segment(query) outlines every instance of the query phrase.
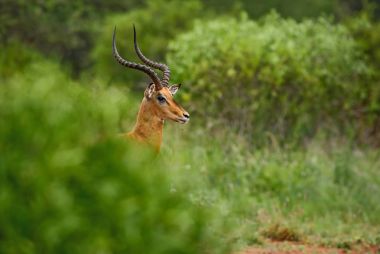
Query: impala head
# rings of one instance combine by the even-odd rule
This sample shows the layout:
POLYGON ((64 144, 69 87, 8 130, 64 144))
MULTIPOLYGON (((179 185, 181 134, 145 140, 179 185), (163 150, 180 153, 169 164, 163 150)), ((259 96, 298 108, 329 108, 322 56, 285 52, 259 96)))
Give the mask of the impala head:
POLYGON ((170 75, 170 71, 167 65, 150 60, 144 56, 138 46, 135 27, 133 25, 134 33, 134 44, 135 50, 138 56, 144 64, 140 64, 128 61, 122 58, 117 51, 115 38, 116 26, 113 35, 113 54, 116 60, 123 66, 141 71, 148 75, 154 83, 148 85, 144 93, 144 98, 143 102, 148 104, 155 115, 159 117, 163 120, 169 119, 181 123, 187 123, 189 119, 189 114, 173 99, 173 95, 177 92, 181 85, 179 84, 169 85, 170 75), (163 76, 161 80, 152 68, 158 69, 163 72, 163 76))
POLYGON ((152 108, 157 116, 164 120, 169 119, 183 124, 188 122, 189 118, 189 114, 174 100, 173 95, 177 92, 181 85, 181 84, 168 86, 168 87, 164 86, 157 91, 155 83, 151 83, 145 90, 144 95, 146 102, 152 105, 152 108))

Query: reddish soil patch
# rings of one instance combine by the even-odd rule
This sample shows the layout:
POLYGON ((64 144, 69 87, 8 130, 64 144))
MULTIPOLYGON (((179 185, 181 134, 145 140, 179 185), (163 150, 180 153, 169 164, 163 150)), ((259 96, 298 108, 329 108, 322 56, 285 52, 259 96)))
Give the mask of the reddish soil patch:
POLYGON ((303 243, 287 242, 277 242, 269 241, 265 242, 263 246, 253 246, 243 251, 236 254, 362 254, 366 253, 369 254, 373 254, 380 253, 380 246, 356 246, 349 250, 347 249, 334 248, 330 247, 317 246, 303 243))

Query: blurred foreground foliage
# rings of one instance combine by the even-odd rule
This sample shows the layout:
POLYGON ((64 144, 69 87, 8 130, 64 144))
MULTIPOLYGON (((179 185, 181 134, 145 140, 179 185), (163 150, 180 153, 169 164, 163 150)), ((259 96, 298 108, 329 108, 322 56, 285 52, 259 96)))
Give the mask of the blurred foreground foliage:
POLYGON ((114 89, 88 89, 71 80, 59 69, 59 65, 48 61, 38 61, 25 68, 21 75, 16 74, 0 86, 0 117, 2 121, 0 128, 0 253, 186 253, 221 253, 228 248, 228 244, 222 246, 217 235, 212 212, 192 203, 185 193, 175 193, 170 189, 175 182, 174 172, 169 176, 161 165, 160 158, 155 158, 145 150, 129 146, 117 136, 121 111, 129 107, 129 100, 121 91, 114 89))
MULTIPOLYGON (((0 3, 0 188, 0 253, 231 253, 228 249, 233 245, 258 243, 272 228, 286 228, 302 240, 332 244, 363 243, 380 244, 379 220, 380 202, 379 150, 374 147, 361 147, 356 144, 379 144, 380 123, 379 102, 379 24, 376 16, 367 11, 340 19, 328 18, 302 19, 306 16, 316 17, 332 8, 332 3, 324 0, 300 4, 274 0, 260 3, 245 1, 232 7, 224 1, 166 1, 160 0, 115 2, 81 1, 70 4, 59 1, 6 1, 0 3), (118 133, 128 130, 133 124, 146 79, 144 75, 115 64, 111 54, 112 29, 117 26, 118 47, 124 58, 137 61, 133 52, 132 23, 136 23, 141 49, 152 59, 163 62, 166 56, 172 71, 172 81, 185 84, 179 94, 179 101, 193 116, 188 126, 166 124, 163 147, 160 156, 156 157, 119 139, 118 133), (263 14, 272 4, 286 19, 272 13, 255 21, 248 18, 263 14), (216 18, 214 11, 227 16, 216 18), (127 88, 137 88, 137 95, 127 88), (242 9, 249 13, 240 15, 242 9)), ((343 3, 355 6, 355 0, 343 3)))
POLYGON ((195 126, 184 127, 167 124, 162 156, 154 158, 149 152, 130 145, 118 137, 122 118, 133 119, 136 111, 135 103, 121 89, 99 85, 97 80, 91 80, 91 87, 72 81, 55 62, 38 60, 25 66, 22 73, 15 73, 3 83, 0 89, 0 117, 4 120, 0 127, 0 252, 9 253, 91 253, 99 251, 106 253, 228 253, 230 248, 260 241, 262 232, 277 225, 293 231, 302 239, 311 238, 321 242, 335 244, 344 241, 362 241, 377 244, 380 206, 379 151, 353 149, 345 143, 325 143, 317 141, 306 148, 288 150, 278 147, 275 142, 264 149, 252 150, 246 139, 224 129, 214 132, 195 126))
POLYGON ((380 103, 380 88, 376 81, 375 67, 367 62, 357 43, 352 37, 348 29, 341 25, 334 25, 328 19, 308 20, 300 22, 279 17, 275 12, 256 22, 247 19, 244 13, 240 19, 225 18, 204 22, 198 21, 192 31, 181 35, 171 43, 171 51, 168 57, 170 66, 175 66, 174 79, 189 83, 187 96, 195 112, 204 119, 217 119, 244 134, 255 143, 261 144, 266 132, 282 141, 301 141, 314 137, 319 131, 331 135, 339 133, 351 139, 368 142, 373 141, 371 137, 379 135, 380 103))

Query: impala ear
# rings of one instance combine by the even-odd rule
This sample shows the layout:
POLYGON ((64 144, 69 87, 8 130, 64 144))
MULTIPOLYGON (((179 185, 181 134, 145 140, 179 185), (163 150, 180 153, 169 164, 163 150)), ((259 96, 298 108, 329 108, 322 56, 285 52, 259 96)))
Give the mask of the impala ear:
POLYGON ((169 87, 170 94, 171 93, 173 95, 178 91, 181 86, 181 84, 176 84, 169 87))
POLYGON ((151 83, 146 89, 144 93, 144 94, 147 99, 151 99, 155 91, 155 84, 153 83, 151 83))

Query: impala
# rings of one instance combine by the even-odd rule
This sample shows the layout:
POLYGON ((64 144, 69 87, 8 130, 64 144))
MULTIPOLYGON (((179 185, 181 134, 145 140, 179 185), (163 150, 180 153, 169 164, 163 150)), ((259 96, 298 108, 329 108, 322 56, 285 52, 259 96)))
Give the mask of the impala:
POLYGON ((134 46, 136 53, 144 64, 135 63, 124 59, 120 56, 117 50, 115 37, 116 31, 116 26, 113 33, 113 55, 117 61, 117 62, 126 67, 138 70, 143 72, 149 76, 153 83, 150 83, 145 90, 143 99, 140 106, 135 126, 130 132, 122 134, 124 137, 136 140, 140 142, 145 143, 153 147, 158 153, 160 149, 162 141, 164 121, 169 120, 184 124, 188 122, 190 115, 173 99, 173 95, 177 92, 181 85, 177 84, 169 85, 170 71, 167 65, 153 61, 145 57, 138 46, 135 26, 133 26, 134 34, 134 46), (163 76, 161 80, 152 68, 158 69, 163 72, 163 76))

